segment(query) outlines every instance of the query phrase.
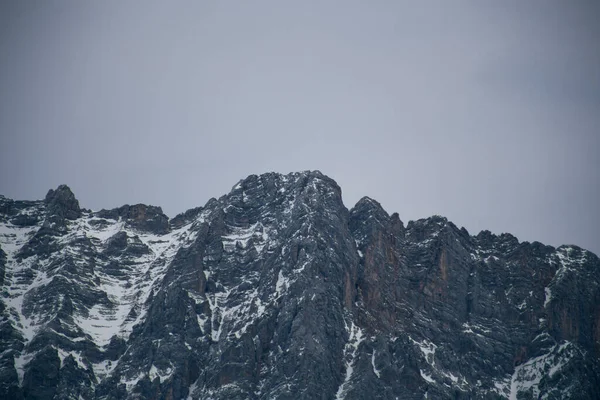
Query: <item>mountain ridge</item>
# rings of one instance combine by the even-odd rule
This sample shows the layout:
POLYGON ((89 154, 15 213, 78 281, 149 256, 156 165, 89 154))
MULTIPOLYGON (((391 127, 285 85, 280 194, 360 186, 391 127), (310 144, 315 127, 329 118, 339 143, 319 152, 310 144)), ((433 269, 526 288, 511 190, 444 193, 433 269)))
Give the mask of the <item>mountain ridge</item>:
POLYGON ((599 398, 600 285, 598 256, 573 245, 550 247, 537 242, 519 242, 514 236, 483 231, 474 237, 440 215, 403 224, 397 213, 389 215, 377 201, 364 196, 350 211, 344 206, 339 185, 316 170, 298 173, 251 175, 235 184, 229 193, 169 219, 159 207, 140 204, 93 212, 82 208, 66 184, 50 191, 43 201, 14 201, 0 196, 0 281, 2 285, 0 363, 0 393, 8 398, 74 399, 343 398, 546 398, 599 398))

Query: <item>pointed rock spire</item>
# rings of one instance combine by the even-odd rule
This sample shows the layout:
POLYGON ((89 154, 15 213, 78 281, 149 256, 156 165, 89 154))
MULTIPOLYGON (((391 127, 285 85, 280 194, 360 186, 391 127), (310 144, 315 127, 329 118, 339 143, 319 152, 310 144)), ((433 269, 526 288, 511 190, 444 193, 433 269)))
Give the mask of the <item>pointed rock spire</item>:
POLYGON ((57 190, 49 190, 44 201, 46 204, 48 214, 71 220, 75 220, 81 216, 81 210, 77 199, 69 187, 65 184, 58 186, 57 190))

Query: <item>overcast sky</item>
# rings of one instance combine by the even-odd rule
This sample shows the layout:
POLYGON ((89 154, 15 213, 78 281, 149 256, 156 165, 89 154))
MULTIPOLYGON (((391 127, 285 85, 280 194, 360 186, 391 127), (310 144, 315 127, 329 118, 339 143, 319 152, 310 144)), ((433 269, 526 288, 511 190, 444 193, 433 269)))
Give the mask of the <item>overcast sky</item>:
POLYGON ((600 3, 596 1, 318 1, 227 2, 207 1, 150 2, 146 1, 7 1, 0 2, 0 193, 12 198, 38 199, 63 182, 70 186, 84 207, 98 209, 142 202, 162 206, 169 217, 227 193, 236 182, 250 174, 318 169, 340 183, 347 208, 365 194, 381 202, 388 212, 398 212, 404 222, 440 213, 475 234, 482 229, 515 234, 519 239, 557 245, 572 242, 600 254, 600 3))

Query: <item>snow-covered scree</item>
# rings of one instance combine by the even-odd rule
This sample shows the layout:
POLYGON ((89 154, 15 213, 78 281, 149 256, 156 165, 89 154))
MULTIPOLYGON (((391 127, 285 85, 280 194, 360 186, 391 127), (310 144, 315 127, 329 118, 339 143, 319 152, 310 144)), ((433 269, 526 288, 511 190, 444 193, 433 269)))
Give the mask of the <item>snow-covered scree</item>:
MULTIPOLYGON (((9 310, 10 319, 24 339, 25 349, 14 359, 20 383, 23 378, 24 369, 35 353, 27 352, 27 347, 38 335, 49 330, 55 334, 76 342, 88 339, 101 350, 105 348, 114 336, 126 340, 135 325, 144 319, 148 297, 162 277, 169 264, 179 249, 192 243, 196 234, 192 229, 192 223, 162 235, 137 230, 127 226, 125 222, 98 218, 89 213, 73 221, 67 221, 67 231, 56 239, 57 249, 48 256, 35 255, 22 259, 18 258, 19 250, 40 230, 39 226, 20 227, 9 223, 0 224, 0 246, 7 255, 5 286, 10 294, 5 300, 9 310), (84 292, 89 289, 91 297, 88 303, 76 304, 70 319, 56 319, 63 306, 64 296, 60 294, 57 302, 51 304, 50 315, 46 307, 40 311, 25 309, 24 303, 40 301, 36 296, 61 281, 65 281, 78 291, 84 292), (142 251, 125 254, 117 254, 108 257, 92 256, 87 254, 101 255, 106 250, 117 235, 124 235, 126 243, 138 246, 142 251), (109 268, 112 261, 123 262, 130 266, 125 274, 115 274, 109 268), (71 266, 90 274, 75 277, 67 267, 71 266), (61 322, 61 330, 49 327, 48 323, 53 320, 61 322), (65 336, 65 332, 77 333, 75 338, 65 336), (89 248, 82 252, 82 243, 89 244, 89 248), (25 273, 34 275, 23 279, 25 273), (106 299, 98 303, 94 299, 106 299)), ((92 365, 95 375, 101 379, 111 372, 117 362, 103 361, 92 365)), ((73 355, 82 368, 86 369, 80 352, 58 349, 61 362, 67 355, 73 355)), ((43 212, 42 210, 28 209, 31 214, 43 212)))
MULTIPOLYGON (((571 342, 566 341, 563 343, 552 347, 548 353, 535 357, 516 367, 514 372, 510 380, 510 387, 509 400, 517 400, 520 392, 529 392, 533 394, 534 398, 538 398, 540 394, 539 384, 544 377, 552 378, 566 366, 574 356, 574 352, 578 351, 571 342)), ((569 395, 568 391, 565 395, 569 395)))
POLYGON ((145 304, 151 291, 162 277, 170 262, 181 247, 189 246, 195 238, 195 233, 190 231, 191 223, 179 229, 163 235, 136 232, 126 228, 123 223, 116 223, 102 230, 93 229, 85 220, 80 223, 78 233, 97 239, 100 246, 105 246, 107 241, 118 232, 125 232, 128 238, 137 238, 151 250, 147 253, 129 261, 139 267, 132 270, 127 280, 116 278, 103 271, 96 272, 100 282, 99 289, 108 295, 112 303, 110 308, 98 304, 89 310, 88 317, 80 316, 76 318, 77 324, 94 338, 95 343, 101 346, 107 345, 111 337, 115 335, 126 338, 134 325, 144 318, 145 312, 145 304), (126 320, 131 310, 141 310, 134 319, 126 320))

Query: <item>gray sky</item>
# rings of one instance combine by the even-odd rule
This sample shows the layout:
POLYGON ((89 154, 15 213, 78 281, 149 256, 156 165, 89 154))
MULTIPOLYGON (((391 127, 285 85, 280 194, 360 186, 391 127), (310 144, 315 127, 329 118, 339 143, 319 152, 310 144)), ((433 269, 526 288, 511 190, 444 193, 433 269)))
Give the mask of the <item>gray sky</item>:
POLYGON ((319 169, 339 182, 349 209, 364 194, 379 200, 389 213, 397 211, 404 221, 441 213, 475 235, 481 229, 515 234, 519 239, 553 244, 575 243, 600 254, 600 9, 598 1, 452 1, 420 2, 378 1, 273 2, 25 1, 4 0, 0 6, 0 193, 12 198, 38 199, 61 182, 69 184, 84 207, 97 209, 142 202, 161 206, 171 216, 228 192, 238 180, 252 174, 319 169))

